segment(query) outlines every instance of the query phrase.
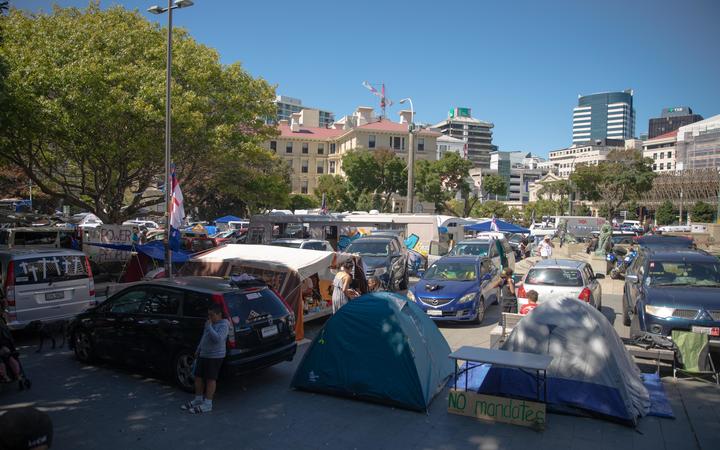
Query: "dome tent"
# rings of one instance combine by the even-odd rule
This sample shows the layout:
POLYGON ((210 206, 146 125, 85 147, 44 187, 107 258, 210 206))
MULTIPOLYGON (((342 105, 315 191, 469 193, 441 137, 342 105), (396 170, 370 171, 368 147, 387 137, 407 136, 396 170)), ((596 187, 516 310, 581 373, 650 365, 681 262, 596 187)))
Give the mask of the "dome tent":
MULTIPOLYGON (((638 418, 647 414, 650 407, 650 398, 641 378, 641 374, 612 325, 602 313, 586 303, 570 298, 544 301, 518 324, 502 347, 503 350, 549 355, 554 357, 548 369, 548 409, 560 412, 596 415, 632 425, 636 424, 638 418)), ((536 398, 536 387, 534 375, 515 369, 491 367, 480 389, 481 393, 504 395, 532 399, 536 398)))
POLYGON ((442 390, 453 371, 453 364, 449 358, 450 350, 449 346, 436 326, 418 306, 397 294, 383 292, 366 294, 349 302, 327 321, 323 329, 314 339, 295 373, 291 386, 298 389, 372 401, 418 411, 426 411, 434 396, 442 390))

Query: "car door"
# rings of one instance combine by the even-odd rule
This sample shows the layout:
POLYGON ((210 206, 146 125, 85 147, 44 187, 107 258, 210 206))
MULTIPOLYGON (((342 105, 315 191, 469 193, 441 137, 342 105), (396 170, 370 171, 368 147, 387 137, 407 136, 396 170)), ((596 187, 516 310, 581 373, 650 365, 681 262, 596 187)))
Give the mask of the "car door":
POLYGON ((393 239, 389 243, 390 254, 392 258, 390 264, 390 282, 393 287, 393 290, 397 289, 404 277, 407 262, 403 257, 397 244, 393 239))
POLYGON ((130 322, 129 326, 133 327, 131 350, 133 359, 152 366, 164 365, 175 352, 181 339, 180 313, 184 295, 182 290, 158 286, 150 286, 147 290, 145 301, 134 322, 130 322))
POLYGON ((584 267, 583 272, 584 276, 587 280, 587 285, 591 292, 594 301, 596 306, 602 302, 602 290, 601 286, 599 282, 596 278, 590 266, 586 264, 584 267))
POLYGON ((643 282, 646 269, 645 267, 647 259, 648 258, 644 255, 638 257, 630 267, 626 275, 625 289, 627 294, 628 310, 633 311, 638 298, 641 292, 643 282), (635 275, 638 279, 637 284, 627 280, 627 275, 635 275))
POLYGON ((103 357, 110 357, 116 359, 125 359, 130 355, 128 351, 133 331, 130 326, 141 309, 145 301, 146 292, 144 286, 139 286, 122 291, 109 299, 100 306, 92 316, 91 323, 86 326, 90 331, 97 353, 103 357))
POLYGON ((499 298, 498 294, 498 290, 496 287, 492 287, 499 277, 499 271, 493 262, 487 258, 483 258, 479 264, 480 274, 479 279, 480 291, 486 302, 490 299, 499 298))

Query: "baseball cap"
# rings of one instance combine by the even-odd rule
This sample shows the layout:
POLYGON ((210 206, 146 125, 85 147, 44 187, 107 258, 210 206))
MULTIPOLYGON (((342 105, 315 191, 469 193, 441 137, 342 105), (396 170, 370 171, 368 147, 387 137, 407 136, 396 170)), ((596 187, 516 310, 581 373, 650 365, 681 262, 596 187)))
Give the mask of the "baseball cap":
POLYGON ((52 445, 53 429, 50 417, 45 413, 33 407, 24 407, 22 408, 12 409, 0 416, 0 450, 27 450, 39 448, 48 448, 52 445))

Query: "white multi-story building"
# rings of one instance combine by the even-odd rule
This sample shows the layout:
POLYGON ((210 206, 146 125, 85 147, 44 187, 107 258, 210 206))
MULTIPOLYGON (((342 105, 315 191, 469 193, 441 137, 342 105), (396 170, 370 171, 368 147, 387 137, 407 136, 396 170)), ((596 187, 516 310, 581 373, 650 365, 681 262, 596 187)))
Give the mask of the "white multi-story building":
POLYGON ((568 178, 578 164, 591 165, 598 165, 600 161, 606 160, 609 153, 614 150, 622 150, 626 149, 624 141, 605 140, 598 143, 583 145, 574 145, 568 148, 553 151, 549 152, 549 164, 542 163, 541 166, 549 169, 562 178, 568 178))
POLYGON ((441 159, 445 153, 451 152, 456 153, 463 159, 467 159, 467 140, 445 135, 443 135, 437 138, 437 160, 441 159))
POLYGON ((653 159, 652 168, 654 172, 664 173, 665 172, 673 172, 677 170, 676 161, 676 147, 678 131, 676 130, 656 137, 643 142, 643 157, 653 159))
POLYGON ((321 110, 313 107, 303 106, 301 99, 279 95, 276 98, 275 102, 277 109, 277 114, 274 121, 278 122, 282 120, 290 120, 292 115, 307 109, 318 111, 319 125, 322 128, 329 128, 335 120, 332 112, 321 110))
POLYGON ((447 119, 434 125, 432 128, 444 135, 449 136, 467 141, 467 158, 477 167, 489 168, 490 160, 490 152, 497 150, 497 147, 492 144, 492 130, 494 124, 471 117, 471 108, 464 108, 456 107, 451 110, 447 119))
POLYGON ((688 125, 678 128, 676 148, 677 152, 676 158, 678 170, 720 169, 720 115, 716 115, 707 119, 688 125))

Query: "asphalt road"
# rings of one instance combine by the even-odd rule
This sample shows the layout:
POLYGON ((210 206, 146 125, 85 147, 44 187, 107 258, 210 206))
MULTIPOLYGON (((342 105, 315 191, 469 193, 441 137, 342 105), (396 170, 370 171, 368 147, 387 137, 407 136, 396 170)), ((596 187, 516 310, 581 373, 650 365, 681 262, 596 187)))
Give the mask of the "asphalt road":
MULTIPOLYGON (((447 390, 437 396, 427 415, 358 401, 294 391, 289 388, 292 375, 309 344, 300 345, 296 359, 250 375, 220 381, 214 412, 197 417, 180 411, 179 406, 190 397, 168 383, 137 371, 109 364, 84 365, 76 361, 68 349, 60 349, 34 353, 36 343, 27 336, 22 345, 22 360, 34 383, 33 389, 22 393, 5 385, 0 393, 0 410, 32 404, 48 412, 55 425, 55 449, 115 449, 280 448, 307 449, 330 448, 484 449, 603 448, 624 449, 717 448, 720 395, 717 391, 689 391, 699 406, 694 410, 683 401, 683 382, 678 382, 668 393, 674 410, 681 413, 689 407, 691 411, 674 421, 655 418, 643 418, 638 432, 622 426, 592 419, 555 415, 549 416, 545 432, 539 433, 525 428, 501 424, 490 424, 447 413, 447 390), (691 439, 703 425, 708 431, 699 438, 691 439), (696 424, 688 419, 693 413, 698 417, 696 424)), ((454 349, 462 345, 488 345, 490 331, 499 317, 498 306, 492 306, 482 326, 441 325, 440 329, 454 349)), ((604 296, 604 312, 618 327, 619 296, 604 296)), ((309 336, 318 330, 322 322, 308 325, 309 336)))

